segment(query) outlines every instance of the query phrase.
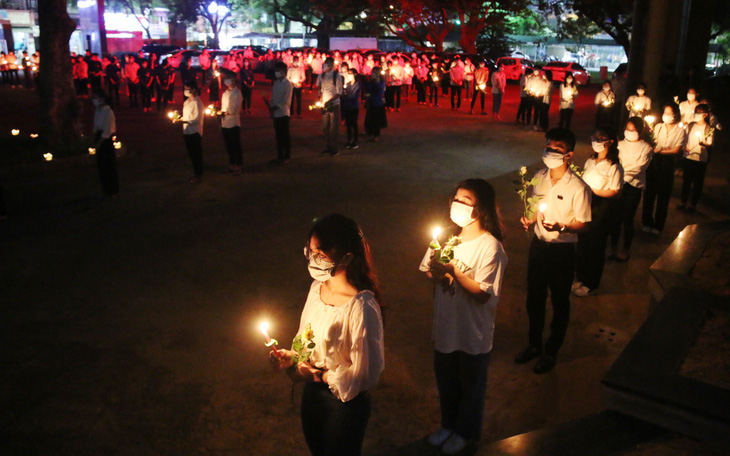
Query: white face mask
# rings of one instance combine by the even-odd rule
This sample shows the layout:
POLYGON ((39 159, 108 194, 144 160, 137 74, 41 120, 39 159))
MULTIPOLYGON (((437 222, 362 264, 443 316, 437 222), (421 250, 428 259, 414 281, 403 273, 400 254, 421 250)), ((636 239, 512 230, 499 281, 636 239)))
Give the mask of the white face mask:
POLYGON ((460 202, 454 201, 451 205, 450 213, 450 217, 452 221, 460 227, 464 227, 472 223, 476 219, 472 217, 473 207, 460 202))
POLYGON ((186 98, 190 98, 192 95, 191 91, 187 90, 183 90, 185 91, 183 93, 186 98))
POLYGON ((662 122, 666 124, 670 124, 674 123, 674 117, 673 115, 663 114, 662 118, 662 122))
POLYGON ((694 116, 694 122, 700 122, 704 120, 704 114, 700 113, 695 113, 694 116))
POLYGON ((603 91, 605 92, 609 92, 611 88, 609 86, 605 86, 604 88, 603 86, 603 91))
POLYGON ((336 267, 335 263, 329 262, 330 261, 316 260, 313 255, 309 261, 308 269, 311 277, 315 280, 322 282, 326 282, 332 278, 336 267))
POLYGON ((690 101, 690 102, 695 100, 696 99, 696 95, 693 93, 688 93, 687 96, 687 100, 690 101))
POLYGON ((554 169, 560 167, 564 162, 564 158, 562 153, 556 152, 550 150, 546 148, 543 153, 542 159, 545 165, 550 169, 554 169))
POLYGON ((638 91, 637 89, 637 93, 639 96, 643 96, 645 93, 645 91, 643 89, 639 89, 638 91))
POLYGON ((598 153, 599 153, 606 149, 605 144, 604 142, 599 142, 593 141, 592 143, 592 147, 595 152, 598 153))
POLYGON ((639 133, 636 131, 625 130, 624 135, 625 139, 629 141, 637 141, 639 138, 639 133))

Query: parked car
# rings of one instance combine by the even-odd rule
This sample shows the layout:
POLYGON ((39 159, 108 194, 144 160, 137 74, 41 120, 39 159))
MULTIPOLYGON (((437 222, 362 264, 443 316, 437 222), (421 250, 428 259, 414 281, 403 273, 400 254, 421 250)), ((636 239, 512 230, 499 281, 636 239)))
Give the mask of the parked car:
POLYGON ((196 62, 198 57, 202 52, 198 50, 187 49, 178 51, 166 58, 168 62, 172 67, 177 69, 184 60, 191 60, 191 67, 193 62, 192 59, 195 58, 196 62))
POLYGON ((497 59, 496 65, 497 67, 502 66, 507 80, 518 80, 525 72, 526 68, 533 68, 536 66, 529 60, 524 58, 512 57, 501 57, 497 59))
POLYGON ((579 64, 574 62, 569 62, 557 61, 546 64, 543 68, 543 71, 551 71, 553 81, 558 82, 564 82, 567 71, 573 74, 575 81, 582 85, 586 85, 590 83, 591 77, 587 70, 579 64))
POLYGON ((148 58, 151 53, 155 53, 158 57, 167 55, 172 54, 178 51, 182 50, 182 48, 178 46, 169 45, 153 44, 148 44, 143 46, 140 50, 143 54, 145 58, 148 58))

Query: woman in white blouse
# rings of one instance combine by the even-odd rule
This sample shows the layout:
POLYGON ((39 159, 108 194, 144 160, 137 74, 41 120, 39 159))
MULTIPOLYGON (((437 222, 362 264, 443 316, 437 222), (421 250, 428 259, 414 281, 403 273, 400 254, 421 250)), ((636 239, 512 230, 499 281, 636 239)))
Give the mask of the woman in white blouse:
POLYGON ((618 146, 620 163, 624 171, 624 183, 621 194, 620 215, 611 230, 611 253, 608 258, 626 262, 629 258, 629 251, 634 235, 634 220, 646 183, 646 171, 652 158, 652 147, 640 138, 645 126, 643 118, 637 117, 632 117, 628 119, 624 133, 624 140, 620 141, 618 146), (623 246, 621 251, 617 251, 618 242, 623 226, 623 246))
POLYGON ((643 118, 651 109, 651 99, 645 95, 646 89, 646 83, 640 83, 637 87, 635 95, 631 95, 627 100, 626 105, 630 118, 635 116, 643 118))
POLYGON ((693 212, 702 194, 709 153, 714 140, 714 129, 710 123, 710 108, 708 104, 701 103, 696 107, 693 122, 688 125, 683 157, 683 181, 681 199, 678 209, 693 212))
POLYGON ((661 122, 654 127, 653 135, 655 144, 652 162, 647 171, 647 180, 644 195, 642 214, 643 231, 657 235, 661 233, 665 225, 674 179, 675 158, 681 149, 685 141, 686 135, 685 131, 678 123, 680 116, 680 112, 675 104, 669 103, 664 108, 661 122))
POLYGON ((373 269, 369 246, 356 221, 339 214, 331 214, 317 221, 310 232, 305 252, 313 281, 300 320, 299 335, 311 324, 315 345, 308 360, 294 365, 292 361, 293 350, 279 350, 279 356, 270 353, 271 365, 278 369, 285 369, 294 382, 305 382, 301 410, 302 426, 310 452, 315 456, 360 455, 371 406, 368 391, 376 386, 384 365, 383 326, 379 293, 373 269))
POLYGON ((578 87, 573 75, 570 71, 565 74, 565 80, 560 86, 560 99, 559 110, 560 116, 559 123, 559 127, 570 129, 573 114, 575 107, 575 101, 578 96, 578 87))
POLYGON ((608 236, 614 219, 619 213, 619 193, 623 185, 623 169, 619 160, 617 134, 612 126, 601 126, 596 129, 591 139, 592 147, 594 152, 585 163, 582 178, 591 188, 592 192, 591 204, 591 222, 589 230, 583 233, 579 233, 576 254, 576 280, 573 285, 573 293, 579 297, 587 296, 599 288, 605 261, 605 253, 608 236))

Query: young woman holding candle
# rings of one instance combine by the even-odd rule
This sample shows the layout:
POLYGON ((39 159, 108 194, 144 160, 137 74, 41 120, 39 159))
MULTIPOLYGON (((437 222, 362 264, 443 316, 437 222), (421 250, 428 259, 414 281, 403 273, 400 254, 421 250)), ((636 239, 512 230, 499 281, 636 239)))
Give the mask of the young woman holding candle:
POLYGON ((453 248, 453 259, 444 265, 435 258, 433 249, 429 248, 418 268, 434 282, 434 366, 441 408, 441 429, 429 436, 428 440, 431 445, 440 447, 445 454, 457 454, 470 442, 478 442, 481 433, 487 382, 487 371, 493 338, 496 309, 501 293, 501 284, 508 259, 501 243, 502 236, 493 187, 484 179, 468 179, 458 184, 451 198, 450 217, 453 224, 448 231, 460 237, 461 242, 453 248))
POLYGON ((714 139, 714 129, 709 122, 710 109, 708 104, 699 104, 695 109, 694 121, 688 125, 686 142, 684 147, 683 160, 683 181, 681 199, 678 209, 693 212, 702 194, 703 187, 710 149, 714 139), (691 201, 689 193, 692 193, 691 201))
POLYGON ((359 226, 354 220, 339 214, 331 214, 317 221, 310 232, 304 252, 309 262, 309 272, 314 280, 300 318, 299 335, 309 323, 313 332, 315 345, 308 361, 293 365, 293 351, 282 349, 270 353, 271 365, 276 369, 285 369, 293 382, 304 382, 301 412, 303 431, 311 454, 315 456, 341 456, 360 455, 365 432, 371 409, 369 390, 376 386, 384 365, 383 325, 379 291, 368 244, 359 226))
POLYGON ((595 95, 594 103, 597 107, 596 118, 596 127, 607 125, 615 126, 613 122, 614 114, 614 105, 616 101, 616 97, 612 90, 611 81, 605 80, 602 85, 602 90, 595 95))
POLYGON ((575 109, 575 101, 578 96, 578 90, 577 85, 571 72, 566 72, 564 81, 560 86, 560 97, 559 112, 560 114, 559 127, 570 129, 573 113, 575 109))
POLYGON ((618 142, 615 130, 609 126, 602 126, 597 128, 591 138, 592 146, 594 153, 589 157, 584 166, 583 180, 592 190, 591 205, 591 222, 588 231, 578 234, 578 242, 576 252, 576 280, 572 287, 573 293, 579 297, 586 297, 599 287, 605 261, 605 253, 608 236, 612 223, 612 219, 618 212, 618 196, 623 184, 623 169, 620 163, 618 153, 618 142))

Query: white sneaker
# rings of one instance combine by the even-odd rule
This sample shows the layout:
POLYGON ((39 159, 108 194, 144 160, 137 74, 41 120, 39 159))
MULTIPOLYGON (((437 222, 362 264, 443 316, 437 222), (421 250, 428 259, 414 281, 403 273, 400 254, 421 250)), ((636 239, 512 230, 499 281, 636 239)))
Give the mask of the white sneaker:
POLYGON ((453 434, 453 431, 443 428, 438 431, 428 436, 428 440, 429 444, 438 447, 442 446, 446 440, 447 441, 453 434))
POLYGON ((441 449, 444 454, 452 455, 460 452, 466 447, 467 443, 462 437, 454 433, 444 444, 441 449))
POLYGON ((584 285, 580 282, 578 281, 574 281, 571 287, 571 291, 573 291, 573 292, 577 289, 583 286, 584 285))
POLYGON ((591 294, 592 290, 587 287, 583 285, 578 288, 574 290, 574 292, 575 296, 580 297, 585 297, 591 294))

